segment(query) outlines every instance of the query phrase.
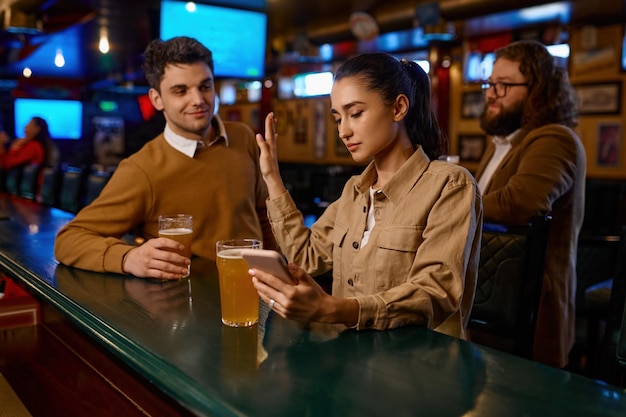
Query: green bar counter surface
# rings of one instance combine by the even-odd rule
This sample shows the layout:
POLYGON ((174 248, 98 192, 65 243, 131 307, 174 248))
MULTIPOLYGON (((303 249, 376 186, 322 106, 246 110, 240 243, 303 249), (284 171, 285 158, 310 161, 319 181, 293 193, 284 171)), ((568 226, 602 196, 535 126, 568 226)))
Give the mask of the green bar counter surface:
POLYGON ((90 338, 102 345, 112 355, 132 368, 157 389, 194 414, 205 416, 507 416, 626 416, 626 391, 603 383, 418 327, 407 327, 389 331, 356 331, 321 325, 306 326, 279 318, 262 303, 259 324, 246 328, 230 328, 221 323, 217 272, 214 261, 193 258, 190 277, 181 281, 163 282, 113 274, 94 273, 60 265, 53 257, 54 237, 59 228, 72 218, 71 214, 10 195, 0 195, 0 207, 6 219, 0 221, 0 269, 17 280, 42 301, 56 308, 90 338))

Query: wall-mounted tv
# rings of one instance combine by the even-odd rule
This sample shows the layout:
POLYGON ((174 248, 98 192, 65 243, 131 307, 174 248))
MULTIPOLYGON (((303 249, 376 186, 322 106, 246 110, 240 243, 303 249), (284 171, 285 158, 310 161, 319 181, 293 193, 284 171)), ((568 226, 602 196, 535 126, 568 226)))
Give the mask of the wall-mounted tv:
POLYGON ((77 140, 81 138, 83 125, 83 106, 82 102, 75 100, 46 99, 26 98, 16 98, 14 102, 14 115, 15 137, 22 137, 24 132, 24 128, 35 115, 46 120, 52 139, 68 139, 77 140))
POLYGON ((478 51, 470 51, 465 56, 463 74, 463 81, 469 83, 479 83, 488 79, 491 74, 495 57, 495 53, 486 53, 484 54, 478 51))
POLYGON ((317 73, 308 73, 298 74, 293 77, 294 86, 293 93, 294 96, 304 98, 330 94, 334 80, 332 72, 319 72, 317 73))
POLYGON ((257 79, 264 77, 267 28, 267 15, 262 12, 216 6, 194 2, 166 0, 162 0, 160 6, 160 39, 167 40, 176 36, 189 36, 197 39, 212 51, 215 65, 215 77, 228 78, 257 79))

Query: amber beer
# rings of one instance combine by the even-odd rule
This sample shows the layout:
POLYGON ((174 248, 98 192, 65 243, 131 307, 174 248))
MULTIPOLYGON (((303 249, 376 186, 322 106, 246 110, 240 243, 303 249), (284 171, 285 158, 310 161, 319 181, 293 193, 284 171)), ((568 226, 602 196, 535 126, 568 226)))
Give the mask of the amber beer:
MULTIPOLYGON (((184 251, 180 254, 188 258, 191 258, 192 235, 192 215, 178 214, 176 215, 165 215, 159 216, 159 237, 168 238, 176 241, 184 246, 184 251)), ((190 266, 188 266, 188 272, 184 277, 190 276, 190 266)))
POLYGON ((180 254, 190 259, 191 255, 192 230, 187 228, 170 228, 172 229, 159 230, 159 237, 163 237, 171 239, 176 241, 184 246, 185 250, 180 254))
POLYGON ((219 278, 222 322, 230 327, 240 327, 251 326, 258 322, 259 312, 259 296, 252 283, 251 277, 248 273, 249 266, 242 257, 241 251, 245 248, 261 249, 262 245, 261 241, 250 239, 241 239, 239 240, 221 241, 217 243, 217 266, 219 278))

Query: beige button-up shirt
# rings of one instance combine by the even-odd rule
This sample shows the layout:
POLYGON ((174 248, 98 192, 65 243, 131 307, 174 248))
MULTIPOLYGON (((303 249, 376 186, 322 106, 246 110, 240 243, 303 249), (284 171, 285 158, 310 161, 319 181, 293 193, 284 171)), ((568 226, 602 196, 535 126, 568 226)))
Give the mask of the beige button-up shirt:
POLYGON ((419 147, 412 156, 374 198, 375 223, 366 246, 360 245, 366 225, 369 203, 369 189, 377 177, 372 163, 359 175, 348 180, 340 198, 329 206, 310 230, 303 225, 302 217, 288 193, 267 202, 272 229, 281 249, 289 259, 314 275, 333 269, 333 296, 356 299, 361 307, 357 329, 388 329, 410 324, 423 325, 453 336, 465 338, 465 329, 473 301, 478 268, 482 222, 482 202, 475 180, 466 169, 446 162, 430 160, 419 147))

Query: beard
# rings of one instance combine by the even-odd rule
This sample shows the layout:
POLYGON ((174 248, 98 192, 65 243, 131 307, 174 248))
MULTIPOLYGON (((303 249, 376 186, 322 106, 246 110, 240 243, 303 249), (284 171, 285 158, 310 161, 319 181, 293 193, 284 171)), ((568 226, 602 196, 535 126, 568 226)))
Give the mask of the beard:
POLYGON ((488 107, 489 103, 486 103, 485 107, 480 117, 480 127, 489 135, 505 137, 512 133, 521 127, 522 121, 523 110, 522 102, 517 102, 511 109, 501 108, 501 112, 493 116, 489 116, 488 111, 488 107))

